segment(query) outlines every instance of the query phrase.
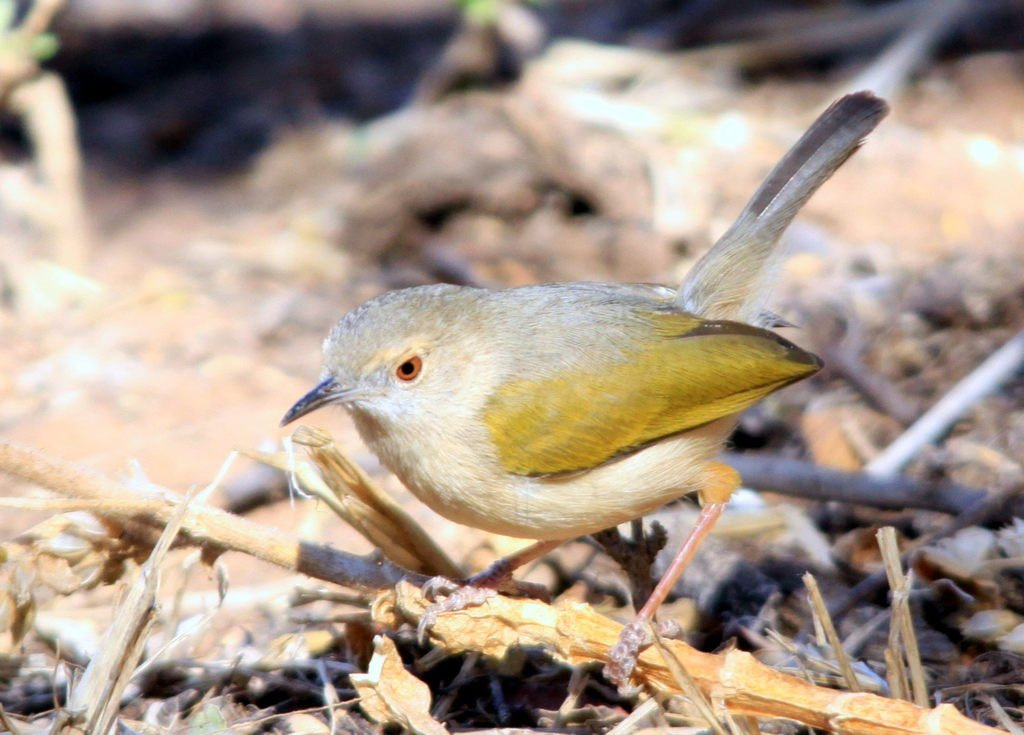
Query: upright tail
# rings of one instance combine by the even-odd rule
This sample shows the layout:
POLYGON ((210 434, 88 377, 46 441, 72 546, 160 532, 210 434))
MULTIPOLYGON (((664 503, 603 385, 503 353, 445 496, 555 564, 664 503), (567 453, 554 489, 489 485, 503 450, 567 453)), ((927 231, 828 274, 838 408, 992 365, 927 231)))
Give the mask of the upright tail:
POLYGON ((862 91, 842 97, 825 110, 767 176, 734 223, 688 273, 679 289, 677 300, 681 308, 709 319, 730 319, 766 327, 770 318, 764 308, 779 258, 776 246, 780 237, 800 209, 813 194, 860 146, 865 138, 888 112, 888 104, 870 92, 862 91))

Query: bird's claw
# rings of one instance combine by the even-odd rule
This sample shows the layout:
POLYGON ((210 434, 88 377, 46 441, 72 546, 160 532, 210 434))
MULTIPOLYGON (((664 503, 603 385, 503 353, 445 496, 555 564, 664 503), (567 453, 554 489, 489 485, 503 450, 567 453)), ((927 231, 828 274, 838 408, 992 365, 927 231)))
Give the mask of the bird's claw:
MULTIPOLYGON (((498 595, 498 591, 492 588, 463 585, 457 585, 444 598, 431 604, 422 614, 417 626, 417 640, 422 646, 426 643, 428 631, 432 628, 441 614, 460 611, 468 608, 482 605, 489 599, 498 595)), ((423 593, 430 597, 425 588, 423 593)), ((429 580, 428 585, 435 580, 429 580)), ((446 580, 450 585, 452 580, 446 580)))
POLYGON ((609 652, 609 659, 604 670, 605 676, 618 687, 620 692, 627 695, 634 692, 629 686, 630 678, 635 668, 640 651, 653 643, 649 623, 643 619, 638 619, 625 626, 616 643, 609 652))
POLYGON ((456 581, 444 576, 437 575, 427 580, 421 587, 421 591, 425 598, 434 603, 453 594, 461 587, 465 585, 465 582, 456 581))
POLYGON ((500 567, 493 567, 464 581, 457 581, 441 576, 436 576, 428 580, 421 589, 425 597, 433 603, 423 613, 417 626, 417 639, 422 644, 426 643, 427 633, 441 614, 460 611, 482 605, 489 599, 499 594, 550 601, 550 593, 543 585, 515 580, 511 576, 510 572, 500 567))

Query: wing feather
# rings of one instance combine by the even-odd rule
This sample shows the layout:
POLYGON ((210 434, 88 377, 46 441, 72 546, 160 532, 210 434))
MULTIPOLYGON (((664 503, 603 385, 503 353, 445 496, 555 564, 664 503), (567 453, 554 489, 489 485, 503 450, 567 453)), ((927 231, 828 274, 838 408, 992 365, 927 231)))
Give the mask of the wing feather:
POLYGON ((706 321, 681 312, 651 312, 642 322, 648 326, 646 338, 636 340, 637 348, 624 351, 616 362, 592 362, 585 354, 544 379, 507 380, 486 405, 484 418, 504 470, 521 475, 547 475, 589 469, 662 439, 739 412, 779 388, 816 372, 822 366, 818 358, 771 332, 736 322, 706 321))

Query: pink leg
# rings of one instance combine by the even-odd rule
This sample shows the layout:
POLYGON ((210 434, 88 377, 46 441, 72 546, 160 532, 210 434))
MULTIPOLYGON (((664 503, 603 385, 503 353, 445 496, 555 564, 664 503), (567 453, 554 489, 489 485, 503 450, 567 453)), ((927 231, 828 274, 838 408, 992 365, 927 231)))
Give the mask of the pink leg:
POLYGON ((610 652, 609 661, 605 669, 606 675, 620 687, 625 687, 634 668, 640 650, 650 643, 647 632, 648 626, 692 559, 694 555, 721 515, 733 490, 739 486, 739 477, 735 470, 723 464, 713 463, 709 468, 701 493, 704 504, 696 524, 633 622, 626 626, 610 652))
POLYGON ((547 589, 539 585, 513 580, 512 573, 518 568, 540 558, 563 543, 563 541, 538 541, 513 554, 499 559, 483 571, 461 582, 454 581, 443 577, 435 577, 424 584, 424 592, 429 597, 445 595, 444 599, 434 603, 424 611, 417 628, 420 641, 424 640, 427 632, 434 624, 440 614, 459 611, 481 605, 488 599, 500 593, 548 600, 549 596, 547 589))

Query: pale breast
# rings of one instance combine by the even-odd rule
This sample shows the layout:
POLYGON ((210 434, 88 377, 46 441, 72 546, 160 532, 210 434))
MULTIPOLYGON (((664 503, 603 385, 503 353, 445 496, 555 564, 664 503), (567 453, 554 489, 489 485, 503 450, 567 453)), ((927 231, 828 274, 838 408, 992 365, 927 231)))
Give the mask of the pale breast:
POLYGON ((607 528, 643 515, 682 495, 699 490, 707 462, 714 457, 736 420, 731 417, 663 441, 628 456, 589 471, 554 477, 522 477, 501 472, 494 461, 482 461, 479 456, 464 457, 452 446, 443 451, 409 453, 400 451, 401 440, 377 431, 365 420, 355 420, 365 440, 414 495, 436 512, 453 521, 502 535, 541 540, 569 539, 607 528))

